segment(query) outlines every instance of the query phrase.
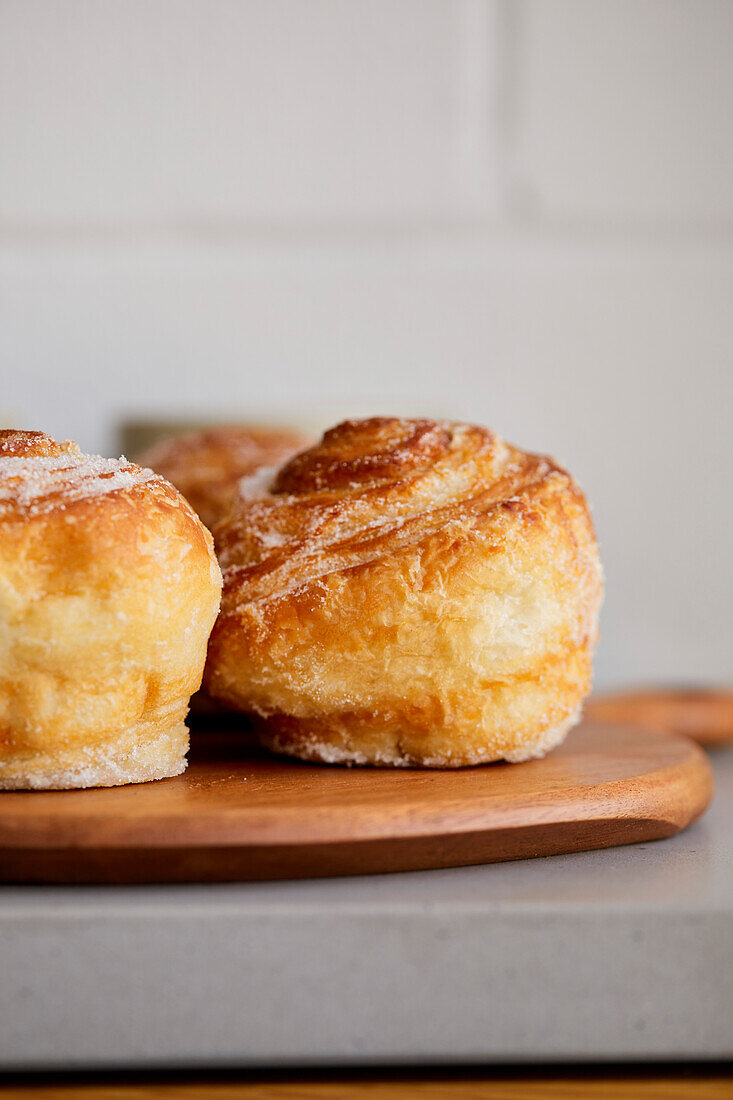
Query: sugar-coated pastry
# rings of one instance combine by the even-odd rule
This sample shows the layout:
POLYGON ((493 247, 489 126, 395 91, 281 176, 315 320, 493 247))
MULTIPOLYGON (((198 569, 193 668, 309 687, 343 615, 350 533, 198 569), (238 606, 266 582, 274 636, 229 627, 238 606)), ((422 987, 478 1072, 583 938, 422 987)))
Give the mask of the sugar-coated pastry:
POLYGON ((0 431, 0 788, 63 788, 117 785, 177 775, 185 769, 189 734, 184 723, 190 697, 200 684, 208 637, 219 607, 221 577, 210 535, 183 497, 161 477, 130 462, 82 454, 74 442, 57 442, 41 432, 0 431))
POLYGON ((517 762, 541 755, 559 743, 576 720, 588 689, 603 585, 598 550, 585 498, 570 476, 549 458, 520 452, 484 428, 449 422, 376 418, 342 423, 274 473, 268 470, 240 483, 240 498, 229 518, 214 531, 224 578, 222 610, 211 638, 204 683, 210 694, 231 706, 260 715, 260 738, 272 749, 316 761, 383 765, 462 766, 503 759, 517 762))
POLYGON ((187 498, 207 527, 211 528, 226 515, 233 501, 239 479, 265 466, 279 465, 308 442, 305 437, 294 431, 260 426, 241 426, 220 427, 166 438, 154 444, 139 458, 142 464, 152 468, 172 483, 187 498))

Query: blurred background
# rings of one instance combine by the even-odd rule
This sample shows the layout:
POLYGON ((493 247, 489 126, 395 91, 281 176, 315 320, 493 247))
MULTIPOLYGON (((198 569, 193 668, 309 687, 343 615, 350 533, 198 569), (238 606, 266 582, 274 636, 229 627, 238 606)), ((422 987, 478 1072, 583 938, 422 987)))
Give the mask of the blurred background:
POLYGON ((525 448, 552 453, 576 473, 593 505, 608 577, 596 683, 730 682, 733 609, 733 371, 733 3, 725 0, 105 0, 0 0, 0 414, 7 425, 39 428, 105 454, 118 450, 122 423, 145 420, 261 420, 320 429, 349 414, 439 415, 486 423, 525 448))

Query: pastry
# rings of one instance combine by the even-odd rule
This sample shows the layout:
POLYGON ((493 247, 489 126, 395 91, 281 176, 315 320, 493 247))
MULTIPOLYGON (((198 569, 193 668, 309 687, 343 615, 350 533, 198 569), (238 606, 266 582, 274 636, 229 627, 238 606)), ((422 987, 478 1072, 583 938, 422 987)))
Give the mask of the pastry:
POLYGON ((183 497, 161 477, 130 462, 82 454, 73 442, 57 442, 41 432, 0 431, 0 788, 62 788, 117 785, 177 775, 185 769, 188 734, 184 721, 190 696, 200 684, 207 640, 218 609, 222 581, 209 534, 183 497))
POLYGON ((450 422, 377 418, 344 422, 278 469, 242 480, 233 513, 214 532, 224 577, 222 608, 210 641, 204 684, 210 694, 231 707, 258 715, 260 740, 273 750, 328 763, 453 767, 499 760, 520 761, 540 756, 559 743, 577 719, 590 684, 602 584, 598 549, 585 498, 570 476, 549 458, 519 451, 485 428, 450 422))
POLYGON ((211 528, 227 514, 235 495, 237 483, 241 477, 251 474, 263 466, 279 465, 308 441, 296 431, 243 425, 222 427, 166 438, 156 443, 140 456, 140 463, 153 469, 175 485, 191 504, 207 527, 211 528))
MULTIPOLYGON (((141 464, 151 467, 177 487, 190 503, 206 526, 211 529, 227 514, 235 498, 237 483, 241 477, 252 474, 264 466, 278 465, 309 441, 295 431, 268 427, 239 425, 219 427, 167 437, 155 443, 140 456, 141 464)), ((227 709, 211 700, 204 691, 198 691, 191 700, 191 712, 195 717, 225 714, 227 709)))

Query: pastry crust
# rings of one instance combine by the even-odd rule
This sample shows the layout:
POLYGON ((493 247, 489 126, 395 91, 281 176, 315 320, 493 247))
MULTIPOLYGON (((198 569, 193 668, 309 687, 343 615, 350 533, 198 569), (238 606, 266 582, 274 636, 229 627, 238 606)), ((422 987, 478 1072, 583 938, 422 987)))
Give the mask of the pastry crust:
POLYGON ((74 443, 58 443, 42 433, 4 431, 0 433, 0 789, 113 786, 179 774, 185 769, 188 734, 184 721, 190 696, 200 684, 207 640, 218 609, 222 581, 210 535, 182 496, 160 476, 127 461, 83 455, 74 443))
POLYGON ((585 498, 570 476, 550 459, 511 448, 487 429, 449 422, 378 418, 342 423, 275 473, 265 471, 240 484, 240 497, 230 517, 214 531, 224 576, 223 607, 210 641, 204 684, 209 693, 229 706, 260 715, 260 739, 274 750, 325 762, 440 767, 539 757, 559 742, 577 719, 589 685, 603 583, 597 545, 585 498))
POLYGON ((139 458, 142 465, 150 467, 167 479, 184 495, 207 527, 211 528, 227 515, 234 500, 239 479, 252 474, 264 466, 279 465, 307 443, 308 439, 293 431, 257 426, 224 426, 218 428, 166 438, 153 445, 139 458))

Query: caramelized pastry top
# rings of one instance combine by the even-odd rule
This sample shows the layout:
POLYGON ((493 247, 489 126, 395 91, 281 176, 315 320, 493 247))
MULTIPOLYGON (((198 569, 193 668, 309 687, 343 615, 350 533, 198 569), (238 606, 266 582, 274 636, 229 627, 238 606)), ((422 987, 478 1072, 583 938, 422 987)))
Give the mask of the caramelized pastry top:
POLYGON ((525 453, 506 444, 488 429, 449 422, 374 418, 360 421, 347 421, 326 432, 318 444, 295 456, 276 472, 267 469, 239 483, 239 497, 229 521, 215 530, 218 553, 231 596, 254 599, 277 594, 336 569, 349 568, 400 548, 452 523, 464 528, 477 516, 496 508, 526 512, 529 506, 523 495, 553 481, 570 486, 569 476, 548 458, 525 453))
POLYGON ((83 454, 74 442, 58 442, 41 432, 2 430, 0 434, 0 515, 9 513, 32 515, 65 507, 73 502, 99 497, 120 489, 129 489, 152 480, 163 482, 151 470, 142 468, 124 458, 115 459, 83 454))

